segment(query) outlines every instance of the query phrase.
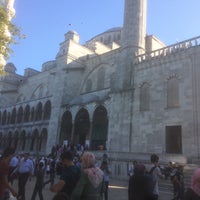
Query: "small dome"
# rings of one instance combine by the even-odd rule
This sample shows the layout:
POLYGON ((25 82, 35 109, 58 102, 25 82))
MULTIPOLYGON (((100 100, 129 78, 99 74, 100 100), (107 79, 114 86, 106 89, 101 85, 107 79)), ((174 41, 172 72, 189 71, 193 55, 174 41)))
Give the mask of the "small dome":
POLYGON ((6 72, 15 73, 16 72, 16 68, 14 64, 12 63, 7 63, 4 68, 6 72))

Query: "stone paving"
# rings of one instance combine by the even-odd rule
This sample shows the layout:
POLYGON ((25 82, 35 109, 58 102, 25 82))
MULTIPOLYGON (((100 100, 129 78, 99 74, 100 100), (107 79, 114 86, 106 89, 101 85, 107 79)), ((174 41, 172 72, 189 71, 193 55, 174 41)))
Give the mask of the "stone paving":
MULTIPOLYGON (((128 192, 127 194, 128 186, 128 182, 123 180, 123 181, 121 180, 111 179, 110 183, 109 192, 109 200, 128 200, 128 192)), ((26 200, 30 200, 34 187, 35 181, 35 177, 34 177, 30 180, 32 181, 28 181, 26 187, 26 200)), ((55 194, 56 193, 53 193, 49 190, 50 186, 51 185, 46 185, 43 191, 44 200, 51 200, 55 194)), ((169 200, 173 198, 169 198, 169 195, 161 194, 159 200, 169 200)), ((17 189, 17 181, 16 179, 13 186, 17 189)), ((37 195, 36 200, 39 200, 39 198, 37 195)), ((55 183, 58 179, 58 177, 57 177, 55 181, 55 183)))

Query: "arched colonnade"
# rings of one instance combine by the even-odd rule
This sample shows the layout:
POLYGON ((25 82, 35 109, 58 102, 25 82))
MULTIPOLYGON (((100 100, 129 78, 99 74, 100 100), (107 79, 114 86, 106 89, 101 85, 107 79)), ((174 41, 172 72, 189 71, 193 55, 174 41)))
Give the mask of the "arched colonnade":
POLYGON ((61 121, 60 133, 59 142, 60 144, 65 143, 70 144, 81 145, 86 146, 92 150, 106 149, 107 147, 106 146, 108 134, 108 123, 109 123, 107 110, 106 109, 103 105, 98 105, 95 109, 91 116, 86 108, 82 108, 77 111, 73 119, 73 113, 69 110, 67 110, 63 113, 61 121))

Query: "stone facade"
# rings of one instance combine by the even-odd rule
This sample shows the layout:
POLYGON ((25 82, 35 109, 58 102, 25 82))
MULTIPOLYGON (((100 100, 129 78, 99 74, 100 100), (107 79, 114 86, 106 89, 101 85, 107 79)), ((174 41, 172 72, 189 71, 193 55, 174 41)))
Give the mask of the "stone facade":
POLYGON ((194 38, 168 46, 154 36, 146 36, 146 0, 125 0, 125 15, 123 28, 113 28, 91 39, 84 45, 79 44, 79 34, 72 30, 65 34, 65 39, 61 44, 55 60, 44 63, 41 72, 31 69, 26 69, 24 76, 17 75, 13 63, 8 63, 5 68, 10 74, 0 79, 0 147, 2 148, 8 145, 14 145, 18 151, 28 151, 42 155, 50 153, 52 145, 67 143, 86 145, 100 157, 102 153, 107 152, 112 162, 114 174, 120 176, 125 176, 132 159, 148 161, 150 154, 157 153, 163 163, 174 161, 182 163, 196 163, 200 155, 199 145, 200 129, 199 125, 200 101, 199 82, 200 70, 199 66, 200 38, 194 38))

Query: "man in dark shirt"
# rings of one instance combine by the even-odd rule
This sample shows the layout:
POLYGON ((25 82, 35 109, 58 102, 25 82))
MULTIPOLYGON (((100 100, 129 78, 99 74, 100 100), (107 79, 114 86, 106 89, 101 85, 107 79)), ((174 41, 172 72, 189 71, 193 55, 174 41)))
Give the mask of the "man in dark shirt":
POLYGON ((56 184, 52 186, 50 190, 53 192, 63 192, 67 193, 70 198, 72 192, 76 185, 80 177, 81 173, 80 168, 75 165, 73 161, 73 156, 72 152, 68 151, 65 152, 60 155, 62 156, 60 156, 63 167, 62 171, 61 172, 60 179, 56 184))

